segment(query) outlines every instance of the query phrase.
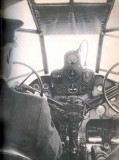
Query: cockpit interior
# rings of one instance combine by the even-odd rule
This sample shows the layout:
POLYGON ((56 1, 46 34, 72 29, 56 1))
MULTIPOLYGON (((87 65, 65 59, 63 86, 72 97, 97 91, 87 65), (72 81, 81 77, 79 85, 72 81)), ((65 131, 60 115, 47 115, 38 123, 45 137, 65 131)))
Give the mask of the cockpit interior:
MULTIPOLYGON (((28 0, 24 1, 20 1, 12 5, 10 9, 7 6, 6 12, 10 13, 11 8, 22 7, 22 4, 27 5, 35 29, 26 26, 32 22, 28 20, 23 27, 18 30, 16 34, 19 38, 21 34, 21 40, 24 44, 19 47, 23 48, 24 45, 24 50, 21 49, 21 56, 16 57, 13 66, 18 67, 19 73, 17 70, 15 75, 9 78, 9 82, 14 90, 28 94, 34 94, 38 96, 46 95, 48 103, 50 107, 52 119, 62 140, 63 152, 61 160, 105 160, 109 155, 119 144, 119 44, 119 15, 118 11, 119 7, 119 0, 56 0, 58 1, 52 0, 51 1, 45 0, 28 0), (24 69, 30 69, 29 73, 24 69), (22 51, 30 52, 28 53, 22 53, 22 51), (32 50, 33 47, 39 50, 32 50), (40 43, 40 47, 35 45, 40 43), (32 37, 37 35, 36 39, 32 37), (29 39, 31 43, 27 43, 29 39), (23 56, 27 56, 25 60, 23 56), (27 38, 23 40, 26 35, 27 38), (104 159, 100 159, 101 156, 104 159)), ((21 13, 19 8, 20 18, 24 20, 23 14, 21 13)), ((26 13, 27 9, 23 11, 26 13)))

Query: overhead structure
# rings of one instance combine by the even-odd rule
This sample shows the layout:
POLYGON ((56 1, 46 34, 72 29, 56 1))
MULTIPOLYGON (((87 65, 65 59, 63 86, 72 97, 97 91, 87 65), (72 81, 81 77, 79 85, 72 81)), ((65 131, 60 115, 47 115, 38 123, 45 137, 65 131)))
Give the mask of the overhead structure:
POLYGON ((37 28, 38 32, 40 36, 43 57, 43 62, 46 72, 48 71, 48 67, 47 63, 45 47, 44 35, 59 35, 90 34, 99 34, 99 43, 97 57, 96 68, 96 72, 99 72, 100 68, 101 55, 102 51, 102 46, 104 35, 106 31, 107 22, 108 22, 110 14, 114 5, 115 0, 64 0, 60 0, 56 1, 52 0, 27 0, 37 28))

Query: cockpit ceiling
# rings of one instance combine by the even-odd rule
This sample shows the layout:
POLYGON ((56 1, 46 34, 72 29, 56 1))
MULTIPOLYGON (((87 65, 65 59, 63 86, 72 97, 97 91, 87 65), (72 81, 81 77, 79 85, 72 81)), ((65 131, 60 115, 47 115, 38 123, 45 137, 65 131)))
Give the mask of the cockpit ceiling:
POLYGON ((72 8, 71 8, 67 6, 62 6, 64 7, 59 6, 57 7, 49 6, 47 7, 39 7, 40 18, 41 22, 41 28, 43 28, 44 34, 68 34, 87 33, 89 32, 90 34, 99 32, 102 24, 105 18, 105 11, 106 7, 105 6, 101 7, 80 7, 76 6, 72 8), (46 11, 47 9, 47 13, 46 11))
POLYGON ((109 3, 103 3, 97 4, 99 3, 93 4, 86 3, 80 4, 76 4, 74 3, 73 5, 69 4, 61 5, 36 5, 36 10, 38 11, 39 19, 37 19, 38 25, 41 29, 45 35, 58 34, 94 34, 99 33, 102 28, 104 27, 109 15, 113 5, 113 0, 108 0, 111 2, 109 3))

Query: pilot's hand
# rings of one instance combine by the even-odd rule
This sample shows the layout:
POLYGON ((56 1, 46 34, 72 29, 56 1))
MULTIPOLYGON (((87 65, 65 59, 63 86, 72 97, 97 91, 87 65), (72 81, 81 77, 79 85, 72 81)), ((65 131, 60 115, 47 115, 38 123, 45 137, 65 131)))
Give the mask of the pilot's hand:
POLYGON ((110 154, 105 160, 119 160, 119 144, 110 154))

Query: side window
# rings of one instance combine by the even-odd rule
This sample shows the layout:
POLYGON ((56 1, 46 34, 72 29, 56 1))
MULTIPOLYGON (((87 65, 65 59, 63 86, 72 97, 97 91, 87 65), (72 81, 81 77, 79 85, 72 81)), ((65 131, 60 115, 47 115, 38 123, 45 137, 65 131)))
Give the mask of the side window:
MULTIPOLYGON (((15 36, 16 38, 16 42, 17 44, 13 51, 14 52, 13 57, 13 61, 20 62, 24 63, 30 66, 37 71, 40 75, 44 73, 43 71, 41 72, 39 72, 39 71, 43 69, 42 58, 41 53, 41 49, 38 35, 29 33, 20 32, 16 32, 15 36)), ((29 75, 27 74, 31 72, 32 71, 24 66, 16 64, 13 64, 11 77, 10 78, 12 82, 12 80, 16 81, 20 81, 25 78, 25 75, 29 75)))
POLYGON ((119 62, 119 48, 118 46, 119 42, 119 38, 115 38, 118 36, 119 36, 119 32, 117 33, 112 33, 113 36, 115 34, 116 37, 106 36, 104 37, 104 41, 102 51, 101 66, 100 68, 103 69, 108 69, 114 64, 118 62, 119 62), (106 63, 107 62, 109 63, 106 63))
MULTIPOLYGON (((109 34, 109 36, 105 36, 104 39, 103 47, 102 50, 102 54, 101 61, 100 70, 103 71, 102 74, 105 74, 105 70, 106 71, 110 68, 115 64, 119 62, 119 46, 118 48, 119 40, 119 31, 115 32, 114 34, 114 32, 109 34)), ((113 70, 113 74, 112 75, 111 73, 109 78, 113 79, 118 81, 119 77, 119 67, 117 67, 113 70)))

